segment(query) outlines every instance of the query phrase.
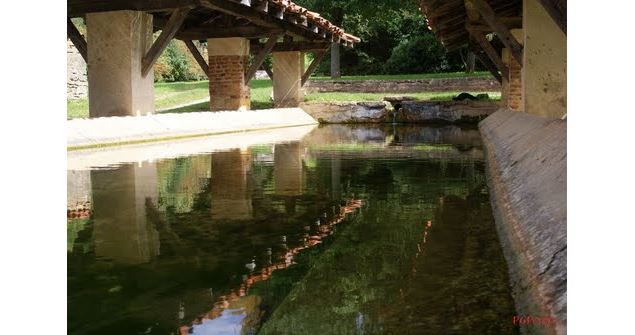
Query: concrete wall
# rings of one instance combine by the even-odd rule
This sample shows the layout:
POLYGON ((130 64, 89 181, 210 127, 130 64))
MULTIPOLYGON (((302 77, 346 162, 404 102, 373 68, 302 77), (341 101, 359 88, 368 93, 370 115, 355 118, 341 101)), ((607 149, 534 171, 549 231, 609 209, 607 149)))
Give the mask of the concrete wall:
POLYGON ((514 298, 519 316, 553 317, 553 324, 522 327, 526 334, 566 334, 567 306, 567 260, 566 162, 566 121, 541 117, 521 112, 498 111, 479 124, 486 153, 488 184, 497 227, 509 269, 514 298))
POLYGON ((523 96, 524 111, 528 113, 548 117, 561 118, 566 112, 566 66, 567 50, 566 45, 567 41, 566 36, 555 23, 538 0, 523 0, 523 23, 524 37, 523 96))
POLYGON ((88 94, 87 67, 83 58, 71 41, 67 39, 67 99, 77 99, 86 98, 88 94))
POLYGON ((304 59, 301 52, 273 52, 273 70, 274 76, 273 83, 274 107, 298 107, 303 100, 303 95, 301 81, 301 77, 303 73, 303 65, 304 59))

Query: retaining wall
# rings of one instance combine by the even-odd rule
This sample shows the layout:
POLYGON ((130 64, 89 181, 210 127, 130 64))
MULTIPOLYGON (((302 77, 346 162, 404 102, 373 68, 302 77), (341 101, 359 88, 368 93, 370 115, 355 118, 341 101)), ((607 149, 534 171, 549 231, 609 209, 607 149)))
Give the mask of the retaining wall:
POLYGON ((486 154, 488 184, 497 227, 509 269, 513 292, 518 314, 524 316, 552 318, 554 324, 526 326, 521 327, 522 332, 528 334, 566 334, 567 305, 566 296, 567 289, 566 176, 566 121, 541 117, 520 112, 513 112, 500 110, 479 123, 486 154))
POLYGON ((349 92, 372 93, 405 93, 428 92, 465 91, 501 91, 501 84, 494 78, 490 76, 485 77, 443 78, 411 80, 330 80, 323 81, 319 80, 311 80, 306 83, 305 87, 306 93, 325 92, 349 92))

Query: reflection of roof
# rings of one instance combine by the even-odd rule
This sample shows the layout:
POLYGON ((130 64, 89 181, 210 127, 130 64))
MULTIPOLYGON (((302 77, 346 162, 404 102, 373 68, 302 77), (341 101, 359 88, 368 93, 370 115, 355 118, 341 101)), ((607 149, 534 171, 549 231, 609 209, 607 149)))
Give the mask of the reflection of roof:
POLYGON ((310 11, 288 0, 167 0, 161 1, 145 0, 112 1, 94 0, 67 0, 67 16, 76 17, 92 12, 99 12, 121 10, 132 10, 145 11, 154 15, 154 25, 160 30, 166 23, 171 13, 177 8, 187 7, 191 8, 186 17, 181 30, 176 34, 175 38, 193 40, 220 37, 236 37, 255 38, 268 36, 275 30, 314 41, 334 41, 351 48, 354 43, 359 43, 360 39, 347 33, 341 28, 333 24, 318 13, 310 11))
MULTIPOLYGON (((340 208, 339 214, 329 221, 317 227, 319 232, 315 235, 306 234, 302 245, 288 249, 282 260, 264 267, 257 273, 247 276, 243 281, 238 289, 220 297, 219 301, 215 303, 213 309, 204 315, 199 317, 196 321, 191 324, 195 325, 210 321, 224 315, 223 311, 229 308, 231 303, 247 295, 248 289, 257 282, 268 280, 274 271, 287 268, 295 263, 294 258, 300 251, 310 248, 322 243, 322 239, 333 234, 335 225, 341 223, 346 217, 346 215, 353 213, 363 205, 362 200, 348 200, 346 205, 340 208)), ((180 327, 181 334, 186 334, 189 330, 189 325, 180 327)))

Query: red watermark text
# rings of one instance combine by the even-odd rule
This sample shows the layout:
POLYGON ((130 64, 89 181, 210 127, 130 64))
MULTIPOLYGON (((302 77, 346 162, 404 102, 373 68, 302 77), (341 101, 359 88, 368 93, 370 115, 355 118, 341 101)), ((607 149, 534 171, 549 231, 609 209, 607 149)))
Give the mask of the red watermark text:
POLYGON ((512 317, 512 324, 520 326, 554 326, 556 322, 555 318, 548 316, 523 316, 517 315, 512 317))

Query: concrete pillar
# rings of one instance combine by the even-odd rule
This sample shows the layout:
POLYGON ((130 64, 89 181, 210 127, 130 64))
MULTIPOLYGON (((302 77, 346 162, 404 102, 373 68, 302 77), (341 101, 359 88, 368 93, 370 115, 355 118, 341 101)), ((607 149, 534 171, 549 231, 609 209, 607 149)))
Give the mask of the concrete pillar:
POLYGON ((153 32, 152 15, 136 11, 116 11, 110 12, 90 13, 86 15, 88 52, 89 116, 94 117, 141 115, 154 113, 154 92, 153 83, 154 79, 152 70, 147 76, 142 76, 141 65, 142 59, 153 42, 153 32))
POLYGON ((249 40, 244 38, 219 38, 217 39, 208 39, 209 73, 208 71, 210 96, 210 110, 216 111, 246 109, 250 109, 250 92, 249 88, 245 83, 244 78, 248 63, 249 51, 249 40))
MULTIPOLYGON (((507 48, 503 48, 502 53, 502 60, 504 64, 506 64, 509 70, 509 78, 503 78, 503 86, 502 91, 503 95, 502 99, 502 106, 510 109, 514 111, 522 111, 524 106, 522 100, 522 68, 507 48)), ((524 39, 524 34, 522 29, 512 29, 511 32, 514 37, 522 44, 524 39)))
POLYGON ((566 112, 566 45, 567 41, 566 36, 560 29, 543 7, 537 0, 523 0, 524 55, 523 80, 523 103, 525 112, 546 117, 561 118, 566 112))
POLYGON ((246 150, 235 149, 229 151, 213 153, 212 158, 211 181, 211 215, 214 220, 244 220, 253 218, 253 212, 251 196, 248 179, 251 166, 251 150, 246 150))
POLYGON ((304 66, 303 56, 301 52, 273 52, 273 69, 274 77, 273 81, 274 107, 298 107, 303 100, 303 95, 301 83, 301 78, 303 74, 304 66))
POLYGON ((93 209, 95 252, 96 256, 124 264, 137 264, 149 262, 159 254, 159 235, 152 223, 148 221, 146 206, 156 206, 158 197, 157 186, 157 173, 155 163, 145 163, 140 166, 135 164, 125 165, 114 170, 97 170, 91 171, 91 180, 93 191, 93 209))

